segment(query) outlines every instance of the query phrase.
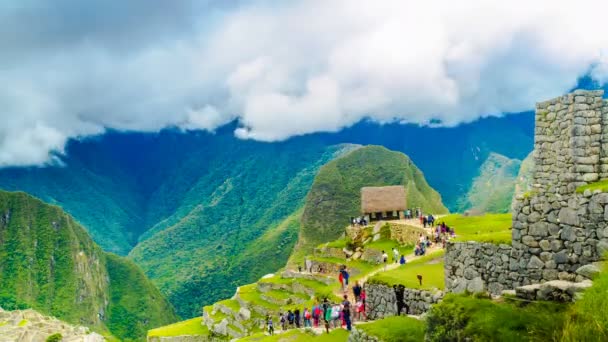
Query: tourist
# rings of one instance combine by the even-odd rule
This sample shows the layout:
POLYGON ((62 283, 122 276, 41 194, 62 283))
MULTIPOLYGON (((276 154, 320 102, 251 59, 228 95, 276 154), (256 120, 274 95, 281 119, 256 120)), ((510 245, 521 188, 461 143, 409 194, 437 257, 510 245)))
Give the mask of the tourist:
POLYGON ((295 317, 294 313, 290 310, 288 310, 287 318, 289 326, 292 328, 293 328, 295 321, 295 317))
POLYGON ((398 263, 399 261, 399 253, 397 249, 395 248, 393 248, 392 251, 393 255, 393 259, 394 263, 398 263))
POLYGON ((405 255, 401 255, 400 261, 400 265, 405 265, 406 261, 405 257, 403 256, 405 255))
POLYGON ((351 330, 352 329, 351 324, 351 304, 349 300, 347 295, 344 295, 344 300, 342 304, 343 309, 342 309, 344 320, 346 324, 347 330, 351 330))
POLYGON ((267 315, 267 324, 268 332, 270 336, 274 335, 274 328, 272 319, 270 315, 267 315))
POLYGON ((279 314, 280 319, 281 327, 284 332, 286 329, 286 323, 287 321, 286 314, 279 313, 281 314, 279 314))
POLYGON ((362 307, 363 313, 366 317, 366 292, 364 288, 363 288, 361 292, 361 296, 360 297, 362 303, 362 307))
POLYGON ((340 317, 341 309, 339 304, 335 304, 332 306, 331 313, 331 324, 333 328, 339 328, 341 324, 340 323, 340 317))
POLYGON ((365 313, 365 307, 362 301, 361 300, 357 300, 355 310, 356 308, 356 319, 360 321, 363 321, 365 318, 366 320, 365 313))
POLYGON ((353 293, 356 301, 358 301, 360 298, 361 293, 362 289, 357 280, 355 284, 353 287, 353 293))
MULTIPOLYGON (((350 276, 348 270, 347 272, 347 268, 344 264, 343 267, 341 271, 342 276, 344 283, 344 284, 347 288, 349 283, 349 278, 350 276)), ((343 292, 345 291, 343 287, 343 292)))
POLYGON ((404 300, 404 292, 405 288, 401 284, 398 288, 397 285, 393 285, 393 288, 396 296, 397 306, 397 316, 400 316, 403 309, 405 305, 404 300))
POLYGON ((331 306, 327 298, 324 298, 323 305, 323 316, 325 328, 327 333, 329 334, 329 330, 330 326, 329 326, 331 318, 331 306))
POLYGON ((300 328, 300 318, 301 320, 300 314, 300 310, 296 308, 294 311, 294 316, 295 324, 296 328, 300 328))
POLYGON ((306 271, 310 273, 312 273, 312 261, 308 259, 305 260, 306 271))
POLYGON ((384 265, 384 271, 388 270, 387 269, 387 266, 388 256, 384 250, 382 252, 382 258, 384 265))
POLYGON ((426 216, 422 216, 421 221, 424 228, 428 227, 427 226, 427 222, 428 224, 427 218, 426 216))
POLYGON ((306 309, 305 307, 303 316, 304 318, 304 327, 306 328, 310 328, 311 326, 311 320, 312 316, 310 311, 309 311, 307 307, 306 309))
POLYGON ((338 278, 342 291, 344 291, 344 280, 342 270, 340 270, 338 277, 338 278))
POLYGON ((321 308, 318 302, 314 305, 312 309, 312 314, 314 327, 316 328, 319 326, 319 322, 321 315, 321 308))

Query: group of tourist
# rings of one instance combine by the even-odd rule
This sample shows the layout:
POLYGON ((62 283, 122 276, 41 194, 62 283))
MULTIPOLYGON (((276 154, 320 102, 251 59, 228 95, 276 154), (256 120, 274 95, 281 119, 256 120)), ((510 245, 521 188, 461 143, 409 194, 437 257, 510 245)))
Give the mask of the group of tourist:
POLYGON ((351 217, 350 220, 350 224, 352 227, 361 226, 367 226, 368 224, 367 219, 366 221, 365 217, 351 217))
POLYGON ((424 228, 429 227, 433 227, 433 226, 435 222, 435 217, 431 214, 427 215, 422 215, 419 217, 420 221, 420 224, 423 225, 424 228))
MULTIPOLYGON (((343 299, 340 303, 332 303, 326 297, 321 303, 317 302, 311 309, 306 308, 302 309, 288 310, 283 313, 279 313, 278 320, 283 331, 295 328, 319 328, 322 324, 328 334, 330 329, 341 328, 352 330, 352 320, 366 320, 365 307, 365 290, 356 282, 352 289, 354 294, 355 302, 354 308, 349 300, 347 294, 344 294, 343 299)), ((271 315, 266 315, 267 330, 270 335, 274 335, 274 323, 271 315)))

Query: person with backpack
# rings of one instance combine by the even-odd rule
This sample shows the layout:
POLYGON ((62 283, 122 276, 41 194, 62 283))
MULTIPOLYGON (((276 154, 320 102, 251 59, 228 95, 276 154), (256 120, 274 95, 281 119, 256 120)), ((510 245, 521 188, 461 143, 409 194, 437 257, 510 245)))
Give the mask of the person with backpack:
POLYGON ((345 292, 345 287, 348 287, 349 281, 349 276, 350 276, 346 268, 346 266, 343 266, 342 270, 341 268, 341 273, 344 284, 343 285, 343 292, 345 292))
POLYGON ((291 328, 293 328, 295 319, 294 313, 290 310, 288 310, 288 314, 287 317, 288 323, 291 328))
POLYGON ((351 331, 352 328, 351 323, 351 304, 349 300, 347 295, 344 295, 344 300, 342 303, 342 307, 343 317, 346 324, 347 330, 351 331))
POLYGON ((321 316, 321 307, 319 303, 317 301, 317 305, 316 303, 314 307, 313 305, 312 314, 314 327, 317 328, 319 327, 319 323, 321 316))
POLYGON ((358 301, 360 300, 361 290, 362 290, 361 286, 360 286, 358 281, 357 280, 355 284, 353 287, 353 293, 356 301, 358 301))
POLYGON ((270 315, 267 315, 267 324, 268 332, 270 336, 274 335, 274 328, 272 319, 270 315))
POLYGON ((323 306, 323 315, 324 323, 327 334, 329 334, 330 323, 331 317, 331 313, 332 311, 331 306, 327 298, 324 298, 323 306))
POLYGON ((286 329, 286 323, 287 319, 286 318, 286 314, 284 314, 280 313, 279 318, 280 316, 280 322, 282 330, 283 331, 287 330, 286 329))
POLYGON ((311 311, 309 311, 307 307, 306 309, 305 307, 303 316, 304 318, 304 327, 307 328, 311 327, 311 317, 312 319, 311 311))

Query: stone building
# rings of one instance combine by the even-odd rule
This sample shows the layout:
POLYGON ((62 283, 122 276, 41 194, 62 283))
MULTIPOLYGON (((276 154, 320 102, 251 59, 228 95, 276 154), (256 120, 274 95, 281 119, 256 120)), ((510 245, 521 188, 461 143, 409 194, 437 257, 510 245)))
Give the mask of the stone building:
POLYGON ((490 244, 472 243, 452 243, 448 245, 445 265, 447 290, 457 292, 465 291, 489 291, 498 295, 502 290, 555 280, 583 281, 585 277, 580 268, 600 259, 608 249, 608 194, 598 190, 585 190, 581 187, 608 177, 608 102, 603 99, 603 91, 577 90, 571 93, 536 105, 535 123, 534 170, 532 190, 515 198, 513 209, 512 244, 496 246, 490 244))
POLYGON ((404 212, 406 209, 406 192, 404 186, 384 186, 382 187, 363 187, 361 190, 361 211, 363 215, 369 222, 383 220, 399 219, 404 217, 404 212))

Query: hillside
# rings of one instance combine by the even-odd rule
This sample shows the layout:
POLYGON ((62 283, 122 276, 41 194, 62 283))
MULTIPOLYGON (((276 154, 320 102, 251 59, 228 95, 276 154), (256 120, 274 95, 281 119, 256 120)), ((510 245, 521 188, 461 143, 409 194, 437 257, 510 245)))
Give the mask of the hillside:
POLYGON ((24 193, 0 192, 0 307, 8 310, 32 308, 42 313, 56 317, 73 324, 85 325, 103 333, 109 333, 122 339, 141 339, 147 329, 174 321, 176 317, 171 306, 132 261, 104 252, 90 238, 83 228, 58 207, 46 204, 24 193))
POLYGON ((318 174, 307 197, 302 216, 302 227, 300 231, 299 239, 291 261, 297 261, 301 256, 310 252, 312 248, 322 242, 334 240, 343 233, 344 227, 349 224, 350 217, 360 216, 360 189, 365 186, 405 185, 408 206, 412 208, 420 207, 425 212, 431 212, 437 214, 448 213, 447 208, 443 205, 440 194, 428 185, 422 173, 407 156, 399 152, 392 151, 380 146, 368 146, 353 151, 343 157, 329 162, 320 169, 318 174))
POLYGON ((294 146, 290 152, 284 147, 266 145, 266 149, 261 149, 254 153, 250 151, 230 151, 241 157, 220 161, 193 185, 183 199, 175 213, 162 221, 142 237, 142 241, 131 251, 130 256, 167 295, 182 317, 192 317, 200 314, 201 306, 230 295, 238 285, 252 281, 284 265, 297 238, 300 212, 307 193, 319 168, 328 161, 354 148, 350 145, 312 150, 297 150, 294 146))
POLYGON ((511 203, 515 190, 515 186, 522 163, 519 159, 511 159, 496 153, 491 153, 480 168, 479 174, 473 181, 472 185, 467 194, 462 205, 463 210, 470 210, 481 213, 489 212, 494 213, 507 213, 510 209, 511 203))

